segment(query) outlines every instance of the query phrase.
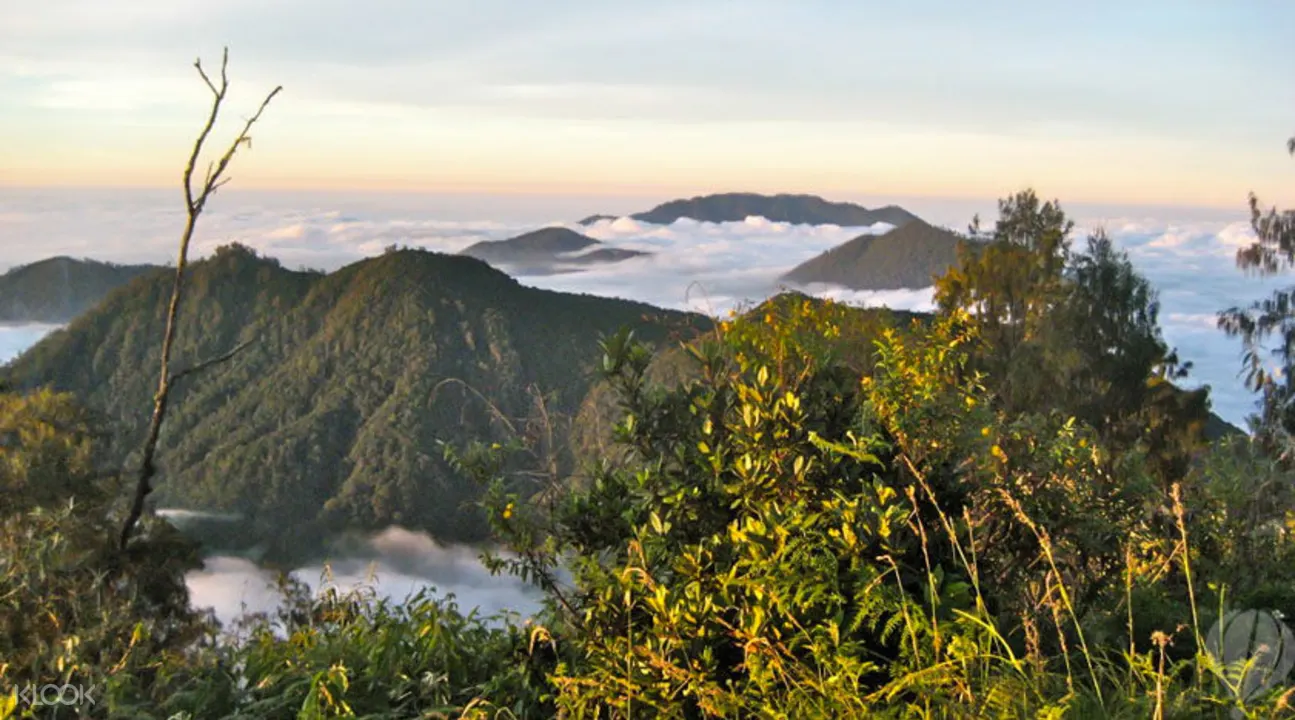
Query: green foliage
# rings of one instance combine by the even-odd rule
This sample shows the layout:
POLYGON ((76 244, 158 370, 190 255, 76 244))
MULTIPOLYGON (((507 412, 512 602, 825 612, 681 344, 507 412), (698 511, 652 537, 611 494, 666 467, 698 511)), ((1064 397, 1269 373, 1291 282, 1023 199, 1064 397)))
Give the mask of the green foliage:
MULTIPOLYGON (((551 631, 568 650, 552 672, 559 708, 572 717, 1039 717, 1214 717, 1233 705, 1211 663, 1187 636, 1187 651, 1173 652, 1168 641, 1214 616, 1193 601, 1249 577, 1224 564, 1190 562, 1181 505, 1162 493, 1137 447, 1107 447, 1095 431, 1050 411, 1006 415, 996 404, 974 362, 976 321, 958 312, 907 329, 873 328, 874 354, 832 356, 845 308, 786 297, 722 325, 714 337, 689 348, 698 370, 690 381, 668 388, 646 380, 653 356, 624 333, 606 340, 603 367, 623 406, 618 438, 631 450, 626 465, 602 469, 548 510, 521 506, 498 485, 487 501, 498 535, 517 554, 497 567, 535 580, 551 595, 551 631), (1170 504, 1168 527, 1153 510, 1170 504), (569 584, 557 577, 563 564, 573 573, 569 584), (1134 611, 1150 615, 1133 626, 1134 611)), ((1285 539, 1276 546, 1257 548, 1250 565, 1285 557, 1285 539)))
MULTIPOLYGON (((1295 431, 1295 406, 1291 401, 1295 394, 1295 352, 1295 312, 1291 312, 1295 299, 1295 287, 1275 290, 1269 299, 1253 303, 1249 308, 1233 307, 1220 313, 1219 326, 1232 336, 1241 338, 1244 350, 1243 363, 1248 386, 1261 396, 1261 411, 1252 421, 1260 439, 1270 451, 1289 462, 1293 445, 1291 439, 1295 431), (1265 360, 1269 349, 1279 364, 1277 373, 1266 367, 1265 360), (1274 347, 1266 349, 1265 344, 1275 336, 1278 341, 1274 347)), ((1295 265, 1295 211, 1272 208, 1266 212, 1261 207, 1258 197, 1252 193, 1250 197, 1251 222, 1256 238, 1252 244, 1237 250, 1236 261, 1239 268, 1262 276, 1274 274, 1295 265)), ((1291 139, 1287 149, 1295 156, 1295 138, 1291 139)))
POLYGON ((219 670, 187 688, 183 696, 169 702, 169 710, 185 712, 187 717, 278 718, 368 717, 372 718, 487 717, 539 718, 553 716, 543 697, 548 688, 530 657, 545 654, 541 631, 517 625, 512 618, 482 618, 475 613, 461 614, 452 598, 436 599, 426 589, 398 603, 375 597, 369 587, 343 592, 332 586, 313 598, 300 586, 284 585, 286 604, 273 616, 256 616, 245 622, 238 633, 204 659, 219 670))
POLYGON ((125 708, 139 702, 150 706, 171 692, 173 679, 161 668, 200 644, 210 631, 206 622, 190 610, 182 573, 197 566, 195 549, 163 522, 149 517, 140 544, 122 556, 112 542, 120 515, 113 510, 118 488, 113 474, 102 470, 91 433, 93 425, 69 396, 43 392, 27 396, 0 395, 0 484, 5 500, 0 509, 0 687, 5 695, 25 685, 74 683, 97 688, 96 701, 125 708))

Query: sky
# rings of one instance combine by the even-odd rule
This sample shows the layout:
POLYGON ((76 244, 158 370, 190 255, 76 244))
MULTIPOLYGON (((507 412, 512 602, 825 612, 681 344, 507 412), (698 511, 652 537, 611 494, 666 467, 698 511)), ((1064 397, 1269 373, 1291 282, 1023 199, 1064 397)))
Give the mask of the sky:
POLYGON ((230 96, 221 139, 278 83, 285 87, 254 134, 256 143, 231 172, 237 187, 474 193, 675 196, 725 190, 811 192, 845 199, 865 195, 994 198, 1028 185, 1071 202, 1238 207, 1251 189, 1269 197, 1295 195, 1295 171, 1283 145, 1295 131, 1295 5, 1286 0, 1062 2, 846 2, 842 0, 472 0, 221 0, 0 0, 0 186, 168 186, 175 183, 190 141, 206 115, 207 91, 191 65, 198 55, 214 73, 224 44, 230 46, 230 96))

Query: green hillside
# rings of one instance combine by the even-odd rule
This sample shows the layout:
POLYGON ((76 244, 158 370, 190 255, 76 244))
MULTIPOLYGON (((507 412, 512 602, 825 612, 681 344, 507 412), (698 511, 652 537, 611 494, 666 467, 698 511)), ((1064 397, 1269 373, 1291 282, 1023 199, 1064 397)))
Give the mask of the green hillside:
POLYGON ((862 235, 806 261, 783 276, 782 281, 803 285, 822 283, 838 285, 857 290, 881 290, 930 287, 933 283, 933 277, 942 274, 957 263, 957 247, 961 239, 957 234, 930 225, 920 220, 915 221, 880 235, 862 235))
MULTIPOLYGON (((654 342, 705 324, 705 319, 631 302, 529 289, 476 259, 406 249, 356 263, 328 275, 290 271, 237 245, 193 266, 177 339, 177 364, 180 368, 252 339, 253 343, 229 362, 181 386, 161 437, 162 481, 155 496, 159 506, 244 513, 263 536, 273 540, 352 528, 372 528, 395 524, 425 529, 444 540, 477 539, 483 529, 476 514, 462 507, 477 491, 449 471, 439 443, 505 437, 488 402, 509 419, 533 415, 533 388, 546 393, 553 413, 573 412, 588 389, 599 338, 627 324, 654 342)), ((33 348, 13 365, 9 378, 17 388, 48 384, 72 392, 110 421, 124 447, 133 447, 143 435, 155 379, 168 276, 142 278, 33 348)))
POLYGON ((14 268, 0 276, 0 323, 13 322, 64 323, 93 306, 113 290, 139 276, 161 269, 153 265, 120 265, 92 260, 57 256, 14 268))

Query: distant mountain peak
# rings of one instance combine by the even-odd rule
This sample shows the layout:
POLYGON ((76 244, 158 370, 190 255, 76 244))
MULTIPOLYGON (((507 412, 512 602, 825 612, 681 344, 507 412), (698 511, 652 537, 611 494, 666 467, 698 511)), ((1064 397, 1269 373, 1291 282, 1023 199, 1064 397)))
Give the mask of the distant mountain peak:
MULTIPOLYGON (((673 200, 661 204, 647 211, 633 214, 631 218, 643 222, 666 225, 685 218, 703 222, 740 222, 751 216, 763 217, 774 222, 811 225, 837 225, 845 227, 864 227, 884 222, 898 227, 919 218, 895 204, 872 210, 854 203, 830 201, 816 195, 784 193, 770 195, 746 192, 726 192, 673 200)), ((606 215, 593 215, 581 221, 584 226, 611 217, 606 215)))
POLYGON ((478 242, 462 250, 459 254, 475 258, 491 264, 509 268, 520 274, 547 274, 572 270, 577 266, 611 263, 650 253, 631 249, 606 247, 599 241, 564 227, 543 228, 504 240, 478 242))
POLYGON ((0 322, 13 323, 65 323, 96 304, 112 291, 141 275, 160 270, 160 266, 148 265, 121 265, 88 259, 79 259, 61 255, 14 267, 0 276, 0 322))
POLYGON ((931 225, 918 219, 882 234, 864 234, 837 246, 801 264, 782 276, 783 281, 803 286, 818 283, 837 285, 856 290, 883 290, 924 288, 933 285, 933 277, 943 273, 957 261, 957 246, 963 239, 960 235, 931 225))

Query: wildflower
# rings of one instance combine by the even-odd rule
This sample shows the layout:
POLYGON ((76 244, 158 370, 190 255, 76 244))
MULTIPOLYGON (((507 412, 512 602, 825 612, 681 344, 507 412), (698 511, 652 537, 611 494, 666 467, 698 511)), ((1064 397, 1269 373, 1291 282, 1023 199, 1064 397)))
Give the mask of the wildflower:
POLYGON ((972 408, 977 404, 974 398, 970 396, 966 396, 966 404, 968 408, 972 408))
POLYGON ((767 324, 773 324, 773 317, 771 313, 766 313, 763 321, 767 324))
POLYGON ((502 513, 502 516, 504 520, 510 519, 513 513, 514 503, 510 502, 504 509, 502 513))
POLYGON ((1005 453, 998 444, 994 444, 991 449, 991 453, 994 457, 1003 462, 1007 462, 1007 457, 1005 453))
POLYGON ((991 431, 989 426, 984 426, 981 431, 981 435, 984 437, 988 437, 991 431))

